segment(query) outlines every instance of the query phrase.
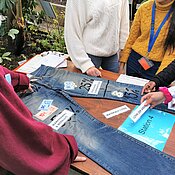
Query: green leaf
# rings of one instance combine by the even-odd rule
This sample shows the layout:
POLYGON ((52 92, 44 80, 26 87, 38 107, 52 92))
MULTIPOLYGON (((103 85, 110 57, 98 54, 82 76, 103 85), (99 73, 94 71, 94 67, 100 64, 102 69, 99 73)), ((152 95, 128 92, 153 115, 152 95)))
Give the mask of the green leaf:
POLYGON ((15 35, 19 33, 19 30, 15 29, 10 29, 9 33, 8 31, 8 36, 12 37, 12 39, 15 39, 15 35))
POLYGON ((2 57, 2 58, 7 57, 11 54, 11 52, 7 52, 3 54, 2 57))
POLYGON ((0 56, 0 64, 1 62, 2 64, 3 60, 0 56))
POLYGON ((11 58, 7 57, 3 57, 3 59, 5 59, 11 61, 11 58))

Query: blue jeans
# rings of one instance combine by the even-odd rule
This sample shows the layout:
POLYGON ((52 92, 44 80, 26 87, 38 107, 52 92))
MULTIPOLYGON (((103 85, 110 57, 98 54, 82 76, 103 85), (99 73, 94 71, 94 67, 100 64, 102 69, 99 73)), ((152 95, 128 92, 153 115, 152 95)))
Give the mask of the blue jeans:
POLYGON ((91 59, 91 60, 95 66, 96 68, 100 68, 100 67, 105 70, 111 71, 117 73, 119 69, 119 64, 117 52, 116 54, 108 57, 102 57, 96 56, 89 54, 88 55, 91 59))
MULTIPOLYGON (((34 74, 34 78, 38 78, 37 83, 43 85, 48 84, 52 90, 53 89, 59 90, 63 91, 72 96, 82 97, 101 98, 110 99, 120 101, 122 101, 134 104, 140 104, 141 94, 142 87, 130 84, 121 83, 96 77, 88 76, 84 74, 80 74, 59 69, 51 68, 52 67, 41 66, 38 70, 33 73, 34 74), (102 83, 100 88, 98 94, 90 94, 88 93, 94 81, 101 81, 102 83), (74 83, 76 87, 69 90, 65 89, 65 82, 72 82, 74 83)), ((163 111, 175 113, 175 111, 170 109, 168 109, 167 105, 163 104, 161 104, 155 107, 155 108, 163 111)))
MULTIPOLYGON (((59 130, 55 130, 55 132, 74 135, 77 142, 80 151, 100 165, 112 174, 115 175, 153 175, 157 174, 162 175, 175 175, 175 158, 157 150, 144 143, 141 142, 129 136, 122 132, 103 123, 99 121, 93 117, 88 113, 67 94, 62 83, 67 80, 82 82, 83 78, 90 78, 94 79, 94 77, 89 77, 85 75, 73 73, 63 70, 56 70, 52 68, 43 66, 33 74, 35 74, 36 81, 33 80, 33 87, 34 91, 33 93, 25 94, 22 98, 23 102, 27 105, 34 115, 38 113, 38 108, 44 99, 52 99, 53 101, 52 105, 56 106, 58 109, 46 119, 42 121, 46 124, 49 124, 53 119, 53 118, 65 109, 73 112, 74 114, 59 130)), ((86 90, 80 88, 79 96, 87 96, 86 90)), ((99 79, 107 83, 103 90, 106 90, 106 86, 110 83, 108 80, 99 79)), ((105 97, 106 93, 99 95, 105 97)), ((41 122, 40 119, 34 118, 41 122)), ((74 94, 79 92, 77 90, 74 94)))
MULTIPOLYGON (((53 101, 52 105, 56 106, 58 109, 51 115, 43 121, 46 125, 53 121, 53 118, 65 109, 73 112, 75 114, 58 130, 54 131, 65 134, 70 134, 74 136, 78 144, 79 151, 80 151, 114 175, 153 175, 157 174, 162 175, 175 175, 175 158, 157 150, 144 143, 141 142, 129 136, 124 133, 101 122, 96 119, 89 114, 68 95, 63 92, 63 91, 50 88, 49 84, 41 85, 36 82, 32 85, 34 85, 34 92, 26 95, 22 97, 23 102, 26 104, 33 114, 37 114, 39 106, 44 99, 52 99, 53 101)), ((53 84, 52 79, 50 79, 50 83, 53 84)), ((40 120, 34 117, 36 119, 41 122, 40 120)), ((56 86, 56 83, 53 85, 56 86)))
POLYGON ((133 50, 132 50, 129 56, 126 67, 126 74, 131 76, 140 77, 138 78, 143 78, 151 80, 153 78, 157 71, 161 63, 160 62, 152 61, 154 65, 150 68, 148 70, 144 70, 144 69, 140 64, 138 61, 142 56, 133 50))

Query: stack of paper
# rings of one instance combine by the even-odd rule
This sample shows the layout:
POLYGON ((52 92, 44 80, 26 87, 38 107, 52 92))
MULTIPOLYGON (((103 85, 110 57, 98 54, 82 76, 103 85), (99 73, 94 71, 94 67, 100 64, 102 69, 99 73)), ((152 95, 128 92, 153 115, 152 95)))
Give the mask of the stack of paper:
POLYGON ((66 61, 67 55, 63 54, 59 52, 54 52, 48 51, 50 52, 43 52, 42 54, 38 55, 37 55, 29 60, 16 70, 16 71, 29 74, 36 70, 37 69, 42 65, 44 65, 52 67, 67 67, 67 59, 66 61))

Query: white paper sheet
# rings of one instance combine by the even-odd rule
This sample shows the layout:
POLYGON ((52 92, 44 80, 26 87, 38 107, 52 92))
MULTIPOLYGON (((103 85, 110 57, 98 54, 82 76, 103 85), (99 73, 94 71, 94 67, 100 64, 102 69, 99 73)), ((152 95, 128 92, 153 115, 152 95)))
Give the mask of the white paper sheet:
POLYGON ((55 52, 45 52, 48 54, 43 54, 37 55, 28 61, 24 64, 18 69, 15 71, 20 72, 21 72, 29 74, 36 70, 37 69, 42 65, 44 65, 52 67, 67 67, 67 62, 66 58, 64 54, 55 54, 55 52))
POLYGON ((116 81, 116 82, 120 82, 123 83, 136 85, 140 86, 144 86, 148 81, 149 83, 149 80, 141 78, 130 76, 123 74, 121 74, 116 81))

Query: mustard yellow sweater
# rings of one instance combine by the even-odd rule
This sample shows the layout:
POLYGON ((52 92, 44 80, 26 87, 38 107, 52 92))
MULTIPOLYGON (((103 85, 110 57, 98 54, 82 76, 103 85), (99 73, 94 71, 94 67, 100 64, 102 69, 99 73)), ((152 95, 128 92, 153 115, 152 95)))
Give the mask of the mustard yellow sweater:
MULTIPOLYGON (((138 53, 143 56, 146 56, 148 51, 148 46, 150 35, 151 18, 152 14, 152 7, 154 0, 150 0, 140 6, 135 15, 135 17, 133 23, 131 27, 130 33, 124 49, 121 56, 120 61, 126 63, 128 59, 130 53, 132 49, 138 53)), ((168 49, 166 53, 164 53, 164 42, 168 32, 170 18, 169 18, 164 25, 159 34, 150 53, 149 53, 148 57, 150 60, 157 61, 161 62, 158 72, 165 68, 166 67, 175 59, 175 50, 171 55, 169 50, 168 49)), ((174 1, 174 0, 168 4, 164 5, 162 5, 157 2, 156 3, 155 27, 155 31, 158 31, 157 30, 171 6, 174 1)))

